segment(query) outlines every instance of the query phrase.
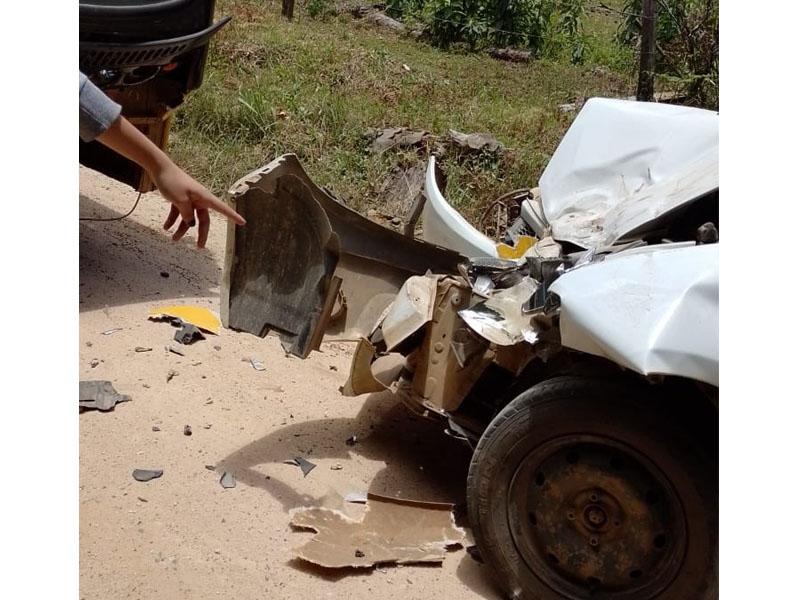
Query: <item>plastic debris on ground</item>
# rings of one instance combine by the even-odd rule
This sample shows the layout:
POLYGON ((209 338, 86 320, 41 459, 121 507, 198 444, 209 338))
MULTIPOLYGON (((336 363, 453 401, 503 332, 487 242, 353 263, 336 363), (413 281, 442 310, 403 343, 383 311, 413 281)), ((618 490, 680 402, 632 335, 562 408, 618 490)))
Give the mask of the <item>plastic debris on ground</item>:
POLYGON ((300 467, 300 468, 305 478, 317 465, 307 460, 302 457, 296 457, 295 458, 283 462, 286 464, 292 465, 300 467))
POLYGON ((223 488, 228 489, 234 488, 236 486, 236 482, 234 477, 232 473, 225 471, 222 475, 220 479, 220 484, 223 488))
POLYGON ((151 310, 149 314, 149 319, 156 320, 170 318, 178 319, 184 323, 192 325, 206 332, 216 335, 220 333, 221 327, 221 323, 219 319, 213 312, 206 308, 202 307, 187 305, 156 307, 151 310))
POLYGON ((182 344, 187 345, 191 344, 196 341, 205 339, 205 337, 199 328, 189 323, 181 322, 179 330, 175 332, 174 340, 182 344))
POLYGON ((160 478, 163 474, 163 469, 134 469, 132 473, 133 478, 138 481, 142 482, 146 482, 156 478, 160 478))
POLYGON ((131 397, 128 395, 119 394, 115 389, 110 381, 101 380, 79 381, 79 406, 81 410, 97 409, 104 412, 112 410, 118 403, 130 401, 131 397))
POLYGON ((448 548, 463 546, 466 536, 465 531, 454 523, 453 505, 392 498, 369 494, 361 520, 350 517, 342 510, 325 507, 301 507, 290 510, 291 525, 296 528, 314 531, 316 535, 310 541, 292 551, 297 558, 326 568, 371 567, 377 564, 442 563, 448 548))
POLYGON ((249 361, 252 367, 257 371, 265 371, 266 369, 263 362, 255 358, 250 358, 249 361))

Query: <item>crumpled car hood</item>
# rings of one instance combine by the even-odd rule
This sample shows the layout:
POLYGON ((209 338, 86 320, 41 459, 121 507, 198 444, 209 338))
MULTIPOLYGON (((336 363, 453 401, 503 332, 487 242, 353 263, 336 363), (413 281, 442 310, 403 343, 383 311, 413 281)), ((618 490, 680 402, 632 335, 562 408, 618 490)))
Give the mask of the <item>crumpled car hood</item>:
POLYGON ((568 241, 584 248, 610 245, 658 218, 718 188, 718 114, 712 111, 672 105, 594 98, 587 102, 560 143, 539 181, 542 207, 552 229, 552 236, 559 241, 568 241))

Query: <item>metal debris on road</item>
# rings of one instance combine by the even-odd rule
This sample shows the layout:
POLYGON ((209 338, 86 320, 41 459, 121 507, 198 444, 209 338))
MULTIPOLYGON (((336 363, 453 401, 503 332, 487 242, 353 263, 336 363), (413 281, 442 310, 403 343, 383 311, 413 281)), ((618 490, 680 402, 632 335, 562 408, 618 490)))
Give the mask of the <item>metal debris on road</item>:
POLYGON ((263 362, 255 358, 250 358, 249 361, 252 367, 257 371, 265 371, 266 369, 263 362))
POLYGON ((336 464, 330 466, 330 470, 338 471, 343 469, 343 467, 340 463, 336 463, 336 464))
POLYGON ((236 482, 234 477, 232 473, 225 471, 222 475, 220 479, 220 484, 223 488, 228 489, 236 487, 236 482))
POLYGON ((155 432, 160 432, 161 430, 159 426, 155 425, 152 426, 152 431, 155 432))
POLYGON ((341 511, 325 507, 300 507, 290 511, 290 523, 293 527, 314 531, 315 535, 310 541, 293 551, 295 557, 327 568, 368 567, 381 563, 441 563, 448 548, 463 545, 466 532, 455 524, 451 504, 431 503, 385 497, 369 494, 362 520, 356 521, 341 511))
POLYGON ((142 482, 146 482, 156 478, 160 478, 163 474, 163 469, 134 469, 132 473, 133 478, 138 481, 142 482))
POLYGON ((114 388, 110 381, 100 380, 79 381, 79 407, 84 410, 95 409, 102 411, 111 411, 118 403, 132 400, 130 396, 119 394, 114 388))
POLYGON ((183 434, 186 436, 191 436, 192 434, 192 430, 191 426, 187 424, 187 425, 184 426, 183 430, 183 434))
POLYGON ((100 364, 100 360, 95 358, 91 360, 90 365, 91 368, 95 368, 100 364))
POLYGON ((152 351, 152 347, 146 347, 138 346, 133 350, 138 353, 148 352, 152 351))
POLYGON ((169 383, 173 378, 179 374, 178 372, 172 369, 170 369, 166 377, 166 382, 169 383))
POLYGON ((180 356, 185 356, 185 353, 178 347, 174 345, 166 345, 165 347, 165 351, 170 352, 176 354, 180 356))
POLYGON ((215 465, 205 465, 205 469, 206 469, 213 472, 213 471, 217 470, 216 469, 215 465))
POLYGON ((102 332, 102 335, 110 335, 118 331, 120 331, 124 329, 120 327, 116 328, 113 328, 102 332))

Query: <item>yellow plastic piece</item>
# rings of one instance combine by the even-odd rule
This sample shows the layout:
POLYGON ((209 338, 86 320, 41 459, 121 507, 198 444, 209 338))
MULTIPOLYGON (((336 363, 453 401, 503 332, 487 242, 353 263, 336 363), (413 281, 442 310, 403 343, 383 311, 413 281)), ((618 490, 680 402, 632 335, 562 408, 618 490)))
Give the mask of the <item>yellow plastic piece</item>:
POLYGON ((518 237, 516 246, 513 247, 503 243, 497 245, 498 257, 504 259, 517 259, 523 257, 528 250, 533 247, 538 240, 535 237, 524 235, 518 237))
POLYGON ((218 335, 221 327, 221 323, 219 319, 213 312, 206 308, 202 307, 187 305, 179 305, 175 306, 157 307, 150 310, 150 317, 168 316, 180 319, 184 322, 194 325, 199 328, 210 333, 218 335))

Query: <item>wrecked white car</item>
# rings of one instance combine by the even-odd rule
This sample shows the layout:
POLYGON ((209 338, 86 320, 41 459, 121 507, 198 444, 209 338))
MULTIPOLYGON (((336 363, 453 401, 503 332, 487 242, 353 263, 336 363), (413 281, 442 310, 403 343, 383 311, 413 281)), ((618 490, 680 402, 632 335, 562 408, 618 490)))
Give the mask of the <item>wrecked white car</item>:
POLYGON ((342 390, 347 396, 390 390, 413 410, 441 420, 446 430, 475 448, 466 488, 470 521, 480 552, 513 598, 711 598, 717 596, 717 463, 719 221, 718 214, 718 114, 701 109, 592 98, 579 113, 511 228, 502 259, 496 243, 475 229, 447 203, 437 187, 433 158, 426 179, 422 241, 391 231, 356 214, 310 180, 294 155, 285 155, 238 181, 230 195, 249 226, 229 229, 222 307, 224 325, 259 335, 276 332, 290 353, 304 358, 325 339, 358 340, 350 375, 342 390))

